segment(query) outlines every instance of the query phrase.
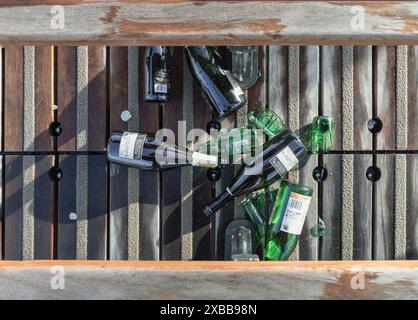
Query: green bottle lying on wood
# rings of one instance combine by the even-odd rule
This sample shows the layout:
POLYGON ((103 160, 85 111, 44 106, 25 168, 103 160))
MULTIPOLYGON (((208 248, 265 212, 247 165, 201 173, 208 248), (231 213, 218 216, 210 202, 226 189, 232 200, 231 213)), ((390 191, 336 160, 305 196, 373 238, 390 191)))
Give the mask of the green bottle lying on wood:
POLYGON ((265 260, 287 260, 294 250, 298 242, 306 217, 313 192, 313 189, 307 186, 296 184, 283 180, 281 183, 270 220, 266 236, 265 260))

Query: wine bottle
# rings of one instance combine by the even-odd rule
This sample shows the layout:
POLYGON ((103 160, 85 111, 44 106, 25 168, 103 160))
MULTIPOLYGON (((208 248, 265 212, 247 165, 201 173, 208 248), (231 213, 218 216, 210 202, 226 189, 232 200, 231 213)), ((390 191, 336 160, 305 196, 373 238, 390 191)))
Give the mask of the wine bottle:
POLYGON ((170 90, 171 86, 170 81, 171 55, 168 47, 164 46, 151 46, 146 48, 145 57, 145 101, 150 102, 165 102, 169 101, 170 95, 170 90), (159 56, 159 65, 158 69, 154 71, 154 56, 159 56))
POLYGON ((245 195, 269 185, 279 179, 284 178, 287 173, 292 169, 307 155, 307 151, 305 147, 294 133, 289 129, 284 129, 281 133, 275 136, 263 145, 263 150, 252 159, 247 159, 245 164, 242 165, 238 173, 229 187, 214 200, 204 209, 204 213, 208 216, 210 216, 236 197, 241 195, 245 195))
POLYGON ((294 184, 287 181, 283 180, 278 193, 270 220, 266 237, 265 260, 287 260, 297 245, 308 210, 313 192, 312 188, 306 186, 294 184))
POLYGON ((129 166, 147 170, 161 170, 179 167, 189 165, 213 168, 218 165, 218 157, 195 152, 185 149, 183 150, 174 145, 164 142, 150 134, 130 132, 113 132, 110 137, 107 148, 107 157, 110 162, 129 166))
POLYGON ((217 120, 225 117, 242 107, 246 102, 245 96, 237 82, 232 76, 229 71, 225 70, 221 65, 221 58, 217 51, 212 47, 208 46, 186 46, 185 51, 186 59, 193 78, 201 89, 205 98, 210 106, 217 120))

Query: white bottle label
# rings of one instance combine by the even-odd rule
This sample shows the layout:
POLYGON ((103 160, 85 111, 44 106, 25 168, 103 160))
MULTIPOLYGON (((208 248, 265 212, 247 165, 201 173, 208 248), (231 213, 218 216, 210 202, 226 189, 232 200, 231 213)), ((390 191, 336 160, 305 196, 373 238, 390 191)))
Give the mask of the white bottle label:
POLYGON ((119 148, 119 157, 124 158, 133 159, 134 157, 135 147, 136 141, 138 137, 138 133, 128 132, 124 132, 121 138, 119 148))
POLYGON ((160 84, 156 83, 158 84, 154 84, 154 92, 157 93, 167 93, 168 91, 168 85, 166 84, 160 84))
POLYGON ((288 146, 283 149, 275 156, 269 161, 272 165, 281 176, 283 176, 297 165, 299 161, 289 146, 288 146))
POLYGON ((284 232, 297 235, 301 234, 303 226, 308 210, 311 199, 311 197, 292 192, 291 191, 289 198, 285 211, 283 219, 280 230, 284 232))

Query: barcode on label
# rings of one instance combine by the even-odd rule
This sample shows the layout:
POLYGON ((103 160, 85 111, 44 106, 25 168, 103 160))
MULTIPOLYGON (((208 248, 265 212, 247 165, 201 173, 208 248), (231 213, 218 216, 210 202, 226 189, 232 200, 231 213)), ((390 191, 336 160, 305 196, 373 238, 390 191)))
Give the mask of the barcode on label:
POLYGON ((300 210, 301 210, 303 203, 303 202, 298 200, 292 199, 289 200, 289 204, 288 206, 293 209, 300 210))
POLYGON ((159 93, 167 93, 168 91, 168 85, 166 84, 154 84, 154 92, 159 93))
POLYGON ((310 196, 307 196, 293 192, 291 192, 285 211, 284 217, 282 223, 280 230, 291 234, 300 235, 302 231, 303 226, 308 210, 311 198, 310 196))

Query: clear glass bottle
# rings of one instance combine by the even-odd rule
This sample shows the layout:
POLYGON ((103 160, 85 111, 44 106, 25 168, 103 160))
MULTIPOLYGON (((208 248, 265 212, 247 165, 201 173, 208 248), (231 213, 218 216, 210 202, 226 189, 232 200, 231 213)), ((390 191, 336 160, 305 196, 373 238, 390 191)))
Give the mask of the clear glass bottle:
POLYGON ((260 76, 260 72, 258 68, 258 46, 228 46, 228 50, 232 53, 232 75, 237 81, 242 89, 247 89, 253 86, 257 81, 260 76))

